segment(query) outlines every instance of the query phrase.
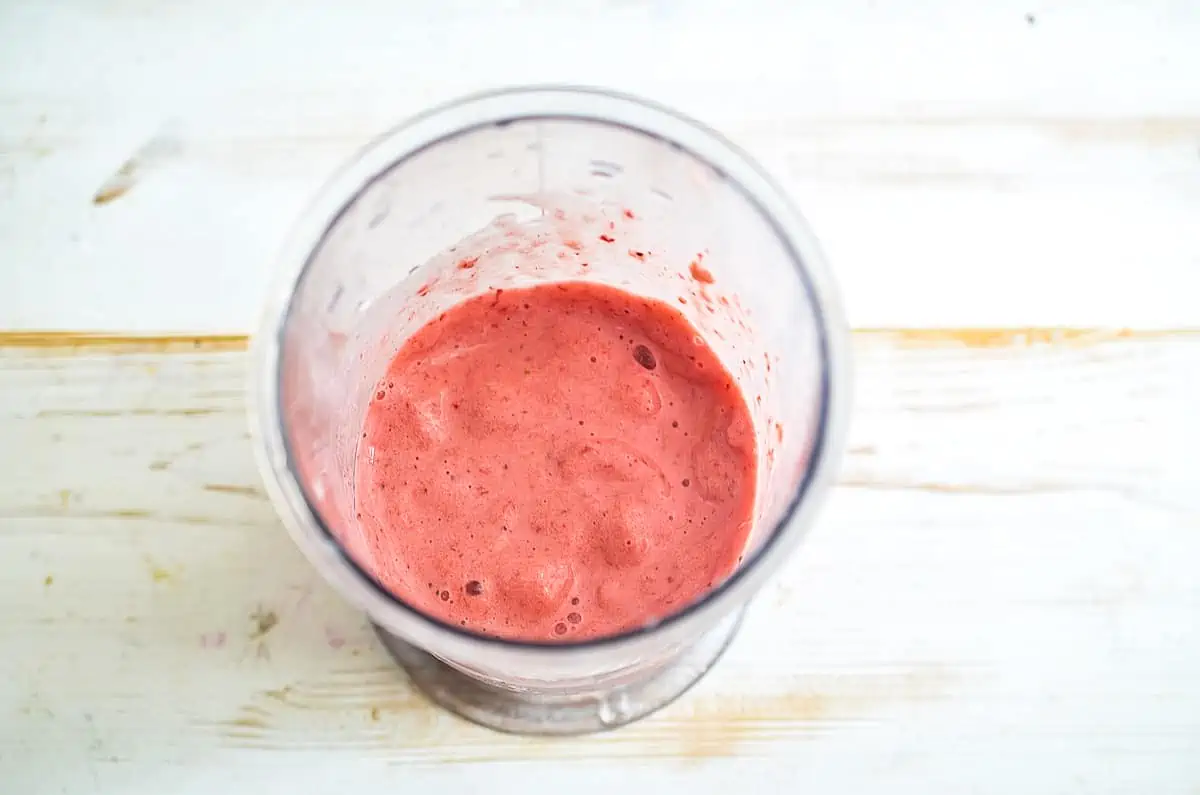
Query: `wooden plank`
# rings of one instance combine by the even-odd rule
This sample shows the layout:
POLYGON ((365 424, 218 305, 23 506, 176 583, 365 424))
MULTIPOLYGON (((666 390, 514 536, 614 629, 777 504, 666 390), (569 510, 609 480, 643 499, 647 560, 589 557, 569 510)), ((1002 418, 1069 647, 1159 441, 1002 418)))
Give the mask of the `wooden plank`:
POLYGON ((10 643, 0 665, 0 777, 13 792, 209 791, 239 783, 259 791, 333 792, 356 786, 569 788, 584 793, 611 791, 618 770, 641 786, 672 786, 706 793, 804 784, 819 791, 1014 791, 1190 792, 1200 784, 1200 666, 1199 501, 1190 469, 1200 434, 1191 417, 1200 401, 1200 334, 1058 329, 925 331, 879 330, 855 334, 858 386, 850 448, 839 489, 805 547, 756 602, 741 637, 719 668, 690 695, 658 716, 610 735, 564 742, 510 738, 468 726, 422 702, 389 663, 362 618, 324 585, 293 548, 261 493, 242 416, 247 359, 237 338, 0 337, 0 437, 7 475, 0 483, 1 625, 10 643))
POLYGON ((754 0, 733 8, 719 0, 673 3, 596 0, 574 14, 539 0, 487 4, 396 2, 249 4, 232 1, 170 3, 17 0, 0 7, 0 29, 22 31, 0 50, 0 236, 13 288, 0 292, 0 327, 240 331, 254 328, 275 255, 292 221, 334 169, 368 141, 415 112, 474 90, 545 81, 598 85, 647 95, 711 123, 759 158, 795 198, 829 252, 855 325, 1195 325, 1192 296, 1200 291, 1200 82, 1200 5, 1163 0, 1038 8, 1011 0, 986 5, 927 0, 894 6, 858 0, 831 5, 754 0))

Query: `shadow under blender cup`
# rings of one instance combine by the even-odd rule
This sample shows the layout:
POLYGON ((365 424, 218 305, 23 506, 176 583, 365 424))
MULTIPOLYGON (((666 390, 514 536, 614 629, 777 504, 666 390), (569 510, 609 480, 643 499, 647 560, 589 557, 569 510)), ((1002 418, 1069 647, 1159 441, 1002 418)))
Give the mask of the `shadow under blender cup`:
POLYGON ((708 670, 733 638, 746 603, 798 544, 835 476, 848 409, 848 351, 841 309, 819 248, 780 190, 745 155, 712 131, 670 111, 629 97, 582 89, 528 88, 474 96, 420 115, 369 146, 324 188, 290 237, 257 345, 252 426, 268 491, 293 539, 336 590, 366 610, 388 648, 420 689, 438 703, 472 720, 504 731, 567 735, 612 728, 648 714, 676 698, 708 670), (355 520, 354 461, 366 407, 393 354, 425 323, 473 294, 568 280, 597 282, 676 306, 729 370, 751 409, 758 465, 753 522, 741 564, 697 600, 623 634, 569 643, 519 641, 478 634, 416 609, 382 585, 355 520))

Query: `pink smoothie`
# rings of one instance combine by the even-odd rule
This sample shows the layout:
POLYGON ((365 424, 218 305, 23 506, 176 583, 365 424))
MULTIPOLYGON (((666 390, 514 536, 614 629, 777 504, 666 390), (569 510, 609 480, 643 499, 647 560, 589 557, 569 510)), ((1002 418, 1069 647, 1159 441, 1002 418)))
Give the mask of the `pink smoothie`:
POLYGON ((366 415, 356 463, 357 510, 379 580, 401 598, 426 613, 473 630, 512 639, 571 641, 617 633, 676 611, 730 573, 739 560, 751 525, 756 471, 755 439, 746 402, 730 375, 682 315, 666 304, 588 282, 493 291, 458 305, 419 330, 401 349, 378 386, 366 415))

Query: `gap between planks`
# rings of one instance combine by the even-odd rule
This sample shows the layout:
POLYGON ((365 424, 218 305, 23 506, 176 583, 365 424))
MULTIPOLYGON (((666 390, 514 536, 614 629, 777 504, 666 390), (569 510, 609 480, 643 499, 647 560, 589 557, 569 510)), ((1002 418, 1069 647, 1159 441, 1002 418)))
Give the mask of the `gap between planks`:
MULTIPOLYGON (((990 327, 968 328, 894 328, 879 327, 853 329, 852 334, 856 343, 884 342, 898 347, 919 348, 963 347, 968 348, 1002 348, 1047 345, 1082 347, 1126 341, 1143 341, 1200 337, 1200 328, 1142 329, 1090 327, 990 327)), ((243 352, 249 349, 250 336, 242 334, 191 334, 181 333, 148 335, 111 332, 60 331, 0 331, 0 348, 46 353, 52 355, 89 354, 202 353, 243 352)))

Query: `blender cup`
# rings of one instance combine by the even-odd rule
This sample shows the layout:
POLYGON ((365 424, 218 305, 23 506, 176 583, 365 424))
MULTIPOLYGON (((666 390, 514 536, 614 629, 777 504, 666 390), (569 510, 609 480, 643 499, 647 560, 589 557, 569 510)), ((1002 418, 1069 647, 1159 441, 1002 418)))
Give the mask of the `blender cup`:
POLYGON ((848 410, 848 348, 840 306, 818 245, 779 189, 747 156, 714 132, 664 108, 612 93, 572 88, 528 88, 477 95, 420 115, 368 146, 325 186, 291 235, 256 345, 252 429, 269 494, 294 540, 334 588, 368 613, 385 645, 417 686, 435 702, 473 721, 504 731, 546 734, 581 733, 620 726, 666 705, 699 679, 727 647, 751 598, 799 543, 835 478, 848 410), (677 306, 733 375, 752 415, 758 462, 755 507, 747 544, 735 570, 696 600, 616 636, 555 643, 520 641, 481 634, 418 610, 381 584, 355 518, 354 465, 365 411, 378 380, 403 342, 437 313, 473 295, 510 287, 571 280, 600 282, 677 306))

